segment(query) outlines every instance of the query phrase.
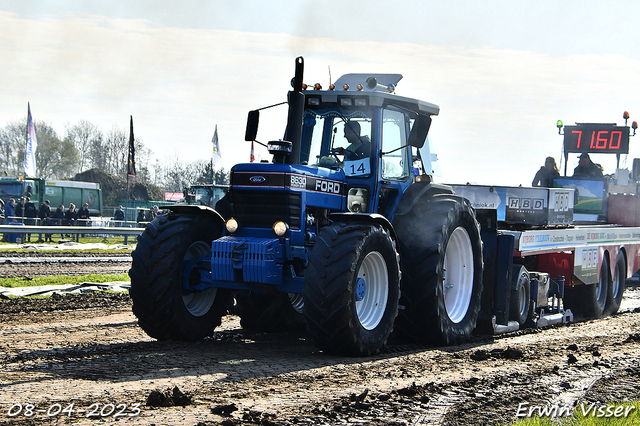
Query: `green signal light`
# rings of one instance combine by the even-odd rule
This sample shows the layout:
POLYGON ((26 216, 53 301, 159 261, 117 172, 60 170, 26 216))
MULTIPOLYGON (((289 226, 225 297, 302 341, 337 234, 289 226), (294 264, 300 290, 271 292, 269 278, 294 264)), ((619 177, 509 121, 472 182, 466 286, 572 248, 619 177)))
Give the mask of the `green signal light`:
POLYGON ((558 120, 557 123, 557 127, 559 128, 563 127, 563 123, 562 120, 558 120))

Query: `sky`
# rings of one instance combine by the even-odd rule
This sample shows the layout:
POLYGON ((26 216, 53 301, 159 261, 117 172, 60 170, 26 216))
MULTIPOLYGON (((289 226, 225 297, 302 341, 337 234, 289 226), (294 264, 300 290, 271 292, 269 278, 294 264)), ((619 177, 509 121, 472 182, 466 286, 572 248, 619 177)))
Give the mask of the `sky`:
MULTIPOLYGON (((133 116, 135 134, 161 163, 211 159, 213 133, 217 124, 223 166, 228 170, 236 163, 249 161, 250 143, 244 141, 247 111, 285 101, 297 56, 305 57, 305 83, 321 83, 324 87, 346 73, 402 73, 396 94, 438 104, 441 113, 433 119, 430 134, 443 174, 436 182, 499 185, 529 185, 548 154, 560 161, 563 143, 555 123, 560 118, 566 125, 591 122, 624 124, 623 111, 640 122, 640 25, 640 2, 607 1, 473 0, 321 1, 196 1, 138 0, 95 2, 78 1, 0 0, 0 126, 25 118, 28 101, 35 121, 49 122, 63 138, 66 126, 85 119, 107 132, 115 126, 128 132, 129 116, 133 116)), ((262 111, 258 141, 281 139, 286 122, 286 106, 262 111)), ((620 164, 631 168, 633 158, 640 157, 640 137, 631 138, 629 157, 620 164)), ((610 173, 615 172, 615 156, 593 156, 610 173)), ((257 158, 270 159, 266 149, 255 145, 257 158)), ((578 162, 574 153, 568 163, 569 175, 578 162)))

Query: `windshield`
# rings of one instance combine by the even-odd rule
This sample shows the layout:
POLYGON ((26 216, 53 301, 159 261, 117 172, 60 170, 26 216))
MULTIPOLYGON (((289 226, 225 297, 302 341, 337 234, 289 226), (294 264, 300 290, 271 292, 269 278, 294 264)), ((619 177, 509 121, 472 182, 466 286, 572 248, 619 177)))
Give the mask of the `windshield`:
POLYGON ((22 194, 22 183, 0 183, 0 197, 7 203, 9 198, 19 199, 22 194))
POLYGON ((341 167, 347 176, 358 176, 364 177, 370 175, 371 171, 372 143, 372 121, 373 113, 370 109, 348 110, 333 108, 327 108, 316 110, 305 109, 303 132, 303 146, 308 148, 308 163, 326 167, 341 167))

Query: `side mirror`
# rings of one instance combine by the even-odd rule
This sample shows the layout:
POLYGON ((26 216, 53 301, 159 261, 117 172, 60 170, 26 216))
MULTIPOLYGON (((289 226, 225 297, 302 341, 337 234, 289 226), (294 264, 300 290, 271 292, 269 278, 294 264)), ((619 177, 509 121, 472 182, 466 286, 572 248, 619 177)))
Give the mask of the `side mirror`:
POLYGON ((245 141, 252 141, 256 140, 257 133, 259 121, 259 110, 253 110, 248 113, 247 123, 245 135, 245 141))
POLYGON ((427 115, 418 115, 418 116, 414 123, 409 136, 408 140, 408 144, 419 149, 423 147, 432 121, 431 117, 427 115))

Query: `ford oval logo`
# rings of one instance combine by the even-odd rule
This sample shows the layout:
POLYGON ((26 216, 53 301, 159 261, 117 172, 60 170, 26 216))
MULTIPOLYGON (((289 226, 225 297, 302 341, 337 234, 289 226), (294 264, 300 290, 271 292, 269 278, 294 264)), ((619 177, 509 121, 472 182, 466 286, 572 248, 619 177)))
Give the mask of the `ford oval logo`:
POLYGON ((254 183, 261 183, 265 182, 266 178, 262 176, 252 176, 250 179, 251 182, 254 183))

